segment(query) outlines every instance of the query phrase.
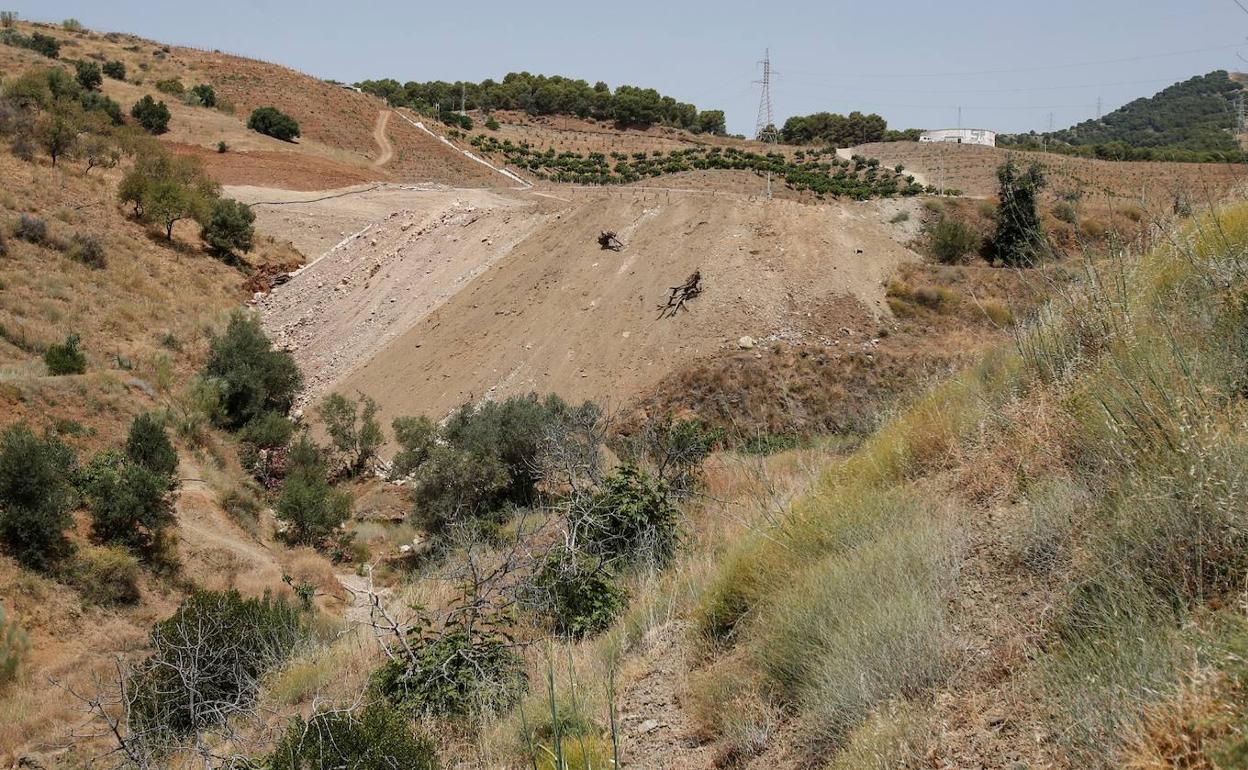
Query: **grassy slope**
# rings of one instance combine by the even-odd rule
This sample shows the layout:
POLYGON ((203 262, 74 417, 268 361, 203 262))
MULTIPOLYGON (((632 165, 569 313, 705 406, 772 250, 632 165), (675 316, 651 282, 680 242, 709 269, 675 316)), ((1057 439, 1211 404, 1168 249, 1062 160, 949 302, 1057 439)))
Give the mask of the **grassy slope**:
POLYGON ((1169 757, 1182 748, 1229 763, 1243 759, 1242 660, 1226 652, 1246 642, 1242 610, 1248 495, 1240 469, 1245 458, 1243 380, 1248 354, 1244 332, 1248 207, 1239 204, 1180 227, 1143 258, 1114 260, 1091 271, 1081 293, 1053 306, 1008 349, 938 388, 884 427, 863 449, 828 471, 818 489, 773 530, 736 548, 699 603, 699 630, 722 651, 706 680, 716 700, 770 697, 797 710, 801 732, 813 747, 844 752, 832 767, 893 766, 931 751, 954 764, 1012 756, 1026 762, 1090 768, 1169 757))

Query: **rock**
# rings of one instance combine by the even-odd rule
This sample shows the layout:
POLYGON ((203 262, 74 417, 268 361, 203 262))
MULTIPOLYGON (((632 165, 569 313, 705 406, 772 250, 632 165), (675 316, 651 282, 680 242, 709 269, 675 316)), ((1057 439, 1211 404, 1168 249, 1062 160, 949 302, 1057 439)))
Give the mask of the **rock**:
POLYGON ((748 336, 742 336, 738 341, 739 347, 744 350, 749 350, 755 348, 756 341, 753 337, 746 335, 748 336))
POLYGON ((644 733, 648 733, 665 725, 654 719, 648 719, 641 723, 639 730, 644 733))

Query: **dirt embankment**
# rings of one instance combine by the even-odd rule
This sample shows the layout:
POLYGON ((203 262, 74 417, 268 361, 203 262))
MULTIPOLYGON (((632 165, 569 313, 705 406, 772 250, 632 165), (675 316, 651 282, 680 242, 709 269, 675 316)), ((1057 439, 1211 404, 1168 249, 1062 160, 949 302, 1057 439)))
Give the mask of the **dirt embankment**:
MULTIPOLYGON (((623 191, 569 193, 564 208, 537 221, 524 220, 528 229, 491 265, 405 329, 411 314, 366 333, 372 342, 389 336, 389 342, 355 364, 339 358, 340 390, 367 392, 379 401, 386 416, 421 413, 439 417, 462 403, 532 391, 555 392, 574 400, 589 398, 618 407, 670 373, 713 351, 736 348, 741 337, 769 340, 826 339, 834 322, 813 309, 831 298, 844 298, 873 314, 886 314, 883 283, 898 265, 915 257, 872 223, 873 212, 849 205, 808 206, 782 201, 764 202, 729 196, 623 191), (706 291, 674 318, 660 320, 658 310, 669 291, 696 270, 701 270, 706 291), (602 229, 615 229, 626 245, 622 252, 600 250, 595 238, 602 229)), ((455 229, 443 228, 422 234, 419 248, 438 255, 455 246, 455 229)), ((461 236, 481 260, 494 253, 475 232, 461 236)), ((334 291, 333 278, 321 278, 318 264, 302 280, 317 285, 322 293, 334 291)), ((331 310, 337 337, 355 326, 331 310)), ((396 285, 393 292, 413 291, 396 285)))

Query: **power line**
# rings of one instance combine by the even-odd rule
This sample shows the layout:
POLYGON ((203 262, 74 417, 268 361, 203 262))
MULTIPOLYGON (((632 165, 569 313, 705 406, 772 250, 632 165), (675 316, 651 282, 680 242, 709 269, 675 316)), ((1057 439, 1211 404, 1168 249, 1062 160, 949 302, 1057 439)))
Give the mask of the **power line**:
MULTIPOLYGON (((961 77, 978 75, 1009 74, 1028 72, 1037 72, 1058 69, 1066 69, 1111 64, 1126 63, 1229 50, 1241 47, 1245 44, 1241 42, 1226 45, 1110 59, 1003 69, 974 71, 932 72, 890 73, 863 73, 854 75, 855 78, 879 78, 883 79, 961 77)), ((787 70, 786 75, 800 74, 822 76, 827 73, 796 70, 787 70)), ((1241 0, 1234 0, 1238 5, 1241 0)))
POLYGON ((1233 0, 1237 6, 1247 14, 1248 14, 1248 6, 1246 6, 1239 0, 1233 0))
POLYGON ((948 89, 944 90, 922 89, 883 89, 866 86, 846 86, 830 83, 804 82, 802 77, 790 77, 788 71, 783 72, 772 70, 775 75, 785 74, 785 82, 801 85, 848 91, 907 94, 912 93, 959 95, 964 94, 995 94, 1044 92, 1079 89, 1172 83, 1173 79, 1154 79, 1105 83, 1076 84, 1057 86, 1045 86, 1018 88, 988 89, 948 89))

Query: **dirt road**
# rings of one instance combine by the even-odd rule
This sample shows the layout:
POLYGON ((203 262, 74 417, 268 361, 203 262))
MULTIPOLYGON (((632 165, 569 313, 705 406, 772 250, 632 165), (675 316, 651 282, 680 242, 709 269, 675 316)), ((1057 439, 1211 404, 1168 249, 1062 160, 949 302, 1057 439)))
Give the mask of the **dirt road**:
POLYGON ((393 147, 386 133, 387 126, 392 113, 388 110, 379 111, 373 136, 380 150, 380 154, 372 163, 373 167, 380 168, 389 162, 393 156, 393 147))

